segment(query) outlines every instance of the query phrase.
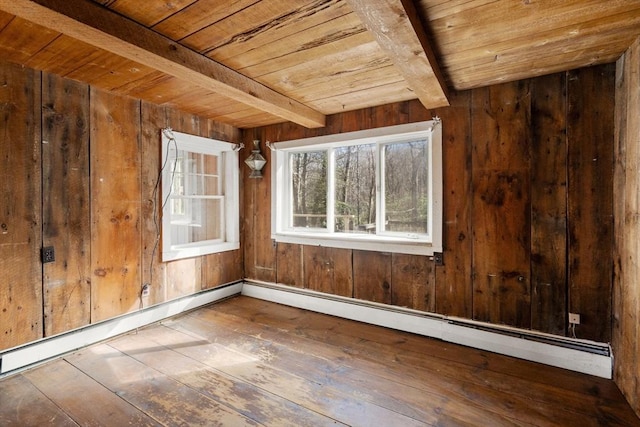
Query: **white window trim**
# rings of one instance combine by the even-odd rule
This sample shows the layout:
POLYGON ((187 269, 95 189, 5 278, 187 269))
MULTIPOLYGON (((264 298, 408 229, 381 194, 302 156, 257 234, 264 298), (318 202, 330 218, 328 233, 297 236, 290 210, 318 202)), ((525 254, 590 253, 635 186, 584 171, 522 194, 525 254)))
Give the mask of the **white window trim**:
POLYGON ((191 135, 170 130, 162 130, 162 161, 163 167, 161 179, 162 185, 162 192, 161 201, 164 205, 162 215, 162 262, 239 249, 240 245, 239 218, 239 158, 237 150, 237 144, 191 135), (223 209, 223 215, 222 224, 224 239, 209 240, 181 245, 172 245, 169 231, 171 226, 170 203, 168 199, 171 193, 171 161, 166 161, 169 149, 173 147, 173 143, 179 152, 183 150, 193 152, 213 155, 221 157, 224 174, 224 195, 225 205, 223 209))
MULTIPOLYGON (((270 147, 274 150, 271 163, 272 171, 272 231, 271 238, 278 242, 351 249, 401 253, 419 255, 432 255, 443 250, 443 232, 442 127, 438 118, 434 120, 325 136, 278 142, 270 147), (321 149, 337 146, 364 144, 382 140, 386 143, 396 140, 405 140, 413 137, 427 137, 429 141, 429 166, 431 173, 431 198, 428 228, 431 232, 428 240, 418 238, 404 237, 390 233, 374 235, 366 235, 342 233, 332 233, 327 230, 319 229, 311 232, 289 229, 286 215, 278 215, 279 209, 286 209, 290 205, 289 196, 292 191, 279 191, 279 185, 292 186, 291 182, 286 181, 287 169, 287 152, 308 151, 310 147, 321 149)), ((334 210, 329 210, 330 216, 334 210)))

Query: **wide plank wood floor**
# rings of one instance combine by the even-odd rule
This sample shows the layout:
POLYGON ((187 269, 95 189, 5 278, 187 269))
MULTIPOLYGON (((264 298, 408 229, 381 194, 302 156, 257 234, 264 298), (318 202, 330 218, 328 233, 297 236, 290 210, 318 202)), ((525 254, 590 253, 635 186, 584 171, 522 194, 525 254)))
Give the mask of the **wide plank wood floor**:
POLYGON ((611 381, 536 364, 409 334, 328 316, 245 297, 236 297, 86 349, 0 381, 0 426, 54 425, 67 426, 222 425, 314 426, 337 425, 370 426, 515 426, 640 426, 640 422, 611 381))

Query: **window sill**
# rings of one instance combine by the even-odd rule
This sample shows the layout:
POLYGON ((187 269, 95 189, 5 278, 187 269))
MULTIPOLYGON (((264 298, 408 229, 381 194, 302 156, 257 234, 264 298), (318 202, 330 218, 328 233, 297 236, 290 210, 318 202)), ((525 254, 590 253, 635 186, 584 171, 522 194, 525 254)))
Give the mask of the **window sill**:
POLYGON ((225 243, 198 245, 185 245, 174 247, 169 251, 162 253, 162 261, 164 262, 201 256, 216 253, 234 250, 236 250, 240 248, 239 242, 223 242, 225 243))
POLYGON ((387 252, 417 255, 433 256, 434 252, 442 252, 442 248, 428 241, 390 236, 369 235, 365 236, 354 235, 346 237, 346 234, 335 234, 331 235, 322 233, 308 233, 298 232, 292 233, 282 232, 271 236, 277 242, 299 244, 315 246, 362 250, 382 252, 387 252))

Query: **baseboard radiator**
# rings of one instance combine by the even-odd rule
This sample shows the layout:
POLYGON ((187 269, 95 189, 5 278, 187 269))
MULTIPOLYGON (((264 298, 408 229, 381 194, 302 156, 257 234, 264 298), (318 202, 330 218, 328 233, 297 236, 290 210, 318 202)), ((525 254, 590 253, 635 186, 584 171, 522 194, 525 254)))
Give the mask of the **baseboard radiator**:
POLYGON ((453 343, 540 363, 601 377, 611 379, 612 373, 613 356, 609 344, 569 338, 520 329, 434 314, 327 294, 277 284, 246 280, 243 286, 242 294, 251 297, 353 320, 426 336, 453 343))
POLYGON ((144 309, 53 336, 0 352, 0 377, 6 376, 93 344, 134 330, 147 325, 190 311, 211 303, 240 294, 243 286, 243 282, 238 282, 208 290, 149 307, 144 309))
POLYGON ((131 313, 0 352, 0 377, 6 376, 93 344, 132 331, 136 329, 239 294, 303 309, 417 334, 471 347, 610 379, 612 375, 613 356, 609 344, 568 338, 429 313, 328 294, 277 284, 245 280, 153 306, 131 313))

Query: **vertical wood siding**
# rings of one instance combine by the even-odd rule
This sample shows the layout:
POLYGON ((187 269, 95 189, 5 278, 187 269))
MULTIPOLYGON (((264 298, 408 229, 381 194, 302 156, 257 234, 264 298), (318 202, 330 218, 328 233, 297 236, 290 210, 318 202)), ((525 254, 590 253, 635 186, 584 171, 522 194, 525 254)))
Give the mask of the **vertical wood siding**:
POLYGON ((58 78, 50 74, 43 74, 42 95, 42 121, 43 220, 43 245, 55 247, 56 262, 43 264, 44 314, 45 335, 51 335, 90 324, 91 268, 90 248, 91 240, 89 177, 89 85, 58 78))
POLYGON ((530 183, 528 178, 530 139, 530 89, 528 80, 474 90, 472 94, 472 198, 473 258, 473 313, 474 319, 526 328, 530 327, 530 183))
POLYGON ((531 158, 531 294, 532 328, 556 334, 564 334, 568 320, 566 315, 567 297, 567 271, 566 267, 567 247, 567 147, 565 106, 566 94, 566 77, 564 73, 537 78, 532 84, 531 115, 532 125, 531 158))
POLYGON ((450 98, 451 107, 437 111, 443 122, 447 123, 443 137, 443 162, 448 166, 443 171, 443 180, 446 184, 443 193, 443 209, 446 214, 443 227, 444 242, 443 255, 446 260, 445 265, 435 267, 435 311, 442 314, 468 318, 472 318, 472 253, 471 248, 472 240, 471 215, 472 199, 471 195, 472 181, 471 108, 470 110, 471 91, 454 93, 450 98))
POLYGON ((41 210, 42 206, 41 185, 40 83, 39 73, 16 66, 0 62, 0 320, 0 349, 11 347, 40 338, 43 334, 42 307, 42 271, 40 262, 41 232, 41 210))
POLYGON ((604 342, 611 342, 611 296, 613 265, 611 260, 613 245, 613 171, 614 97, 615 63, 593 69, 574 70, 568 73, 568 112, 567 119, 568 153, 568 249, 569 312, 582 313, 580 331, 588 337, 597 337, 604 342))
MULTIPOLYGON (((144 103, 3 63, 1 69, 2 201, 0 223, 6 225, 0 233, 0 308, 3 318, 0 348, 7 348, 87 322, 87 311, 94 321, 140 308, 141 283, 151 282, 152 292, 144 306, 238 279, 246 277, 457 316, 470 317, 562 334, 566 332, 567 307, 583 315, 577 337, 607 342, 611 336, 613 124, 613 65, 608 65, 453 94, 451 107, 430 111, 412 101, 329 116, 326 128, 309 130, 290 123, 249 130, 245 132, 163 106, 144 103), (166 125, 177 131, 217 137, 231 141, 260 139, 263 155, 271 161, 264 143, 425 120, 435 115, 443 118, 445 237, 445 265, 436 267, 429 258, 292 245, 275 245, 270 236, 271 215, 269 166, 262 180, 249 180, 246 168, 242 167, 242 250, 161 265, 158 248, 151 259, 158 233, 153 222, 153 191, 160 166, 159 130, 166 125), (56 265, 41 266, 39 252, 43 237, 56 245, 56 265), (56 145, 41 150, 41 128, 56 145), (68 213, 58 207, 68 199, 68 213)), ((615 315, 623 319, 637 315, 637 304, 618 295, 615 315)), ((614 339, 626 342, 631 339, 626 326, 618 326, 614 339)), ((633 251, 631 240, 624 240, 616 250, 633 251)), ((617 189, 634 171, 627 167, 624 179, 616 178, 617 189)), ((636 198, 628 183, 627 201, 636 198)), ((618 265, 633 263, 621 255, 618 265)))
POLYGON ((135 310, 139 307, 139 292, 141 280, 141 246, 140 215, 141 173, 140 138, 140 103, 134 100, 92 89, 91 98, 90 166, 91 170, 91 301, 92 323, 135 310))
POLYGON ((612 346, 616 359, 614 377, 617 384, 635 411, 640 416, 640 339, 640 197, 640 40, 639 38, 617 62, 618 70, 616 79, 615 132, 614 217, 614 243, 613 333, 612 346))
POLYGON ((153 210, 160 209, 160 193, 155 189, 160 168, 160 128, 171 127, 177 131, 237 142, 242 138, 238 129, 176 110, 101 91, 67 79, 0 62, 0 317, 0 350, 8 348, 114 316, 243 278, 242 252, 238 250, 170 263, 161 263, 160 247, 154 248, 159 232, 154 221, 153 210), (43 244, 55 247, 56 262, 45 264, 40 263, 40 249, 43 244), (151 283, 151 295, 140 301, 142 283, 151 283))
POLYGON ((567 307, 582 315, 582 324, 575 329, 577 337, 607 342, 611 336, 610 317, 612 252, 611 231, 614 66, 610 64, 453 94, 450 107, 427 111, 416 100, 329 116, 326 128, 309 130, 293 124, 273 125, 245 131, 244 144, 255 138, 273 142, 427 120, 438 114, 443 123, 444 193, 444 266, 435 266, 428 257, 411 257, 354 250, 351 256, 341 256, 351 264, 340 267, 342 286, 338 281, 329 249, 274 243, 270 235, 270 174, 268 165, 263 180, 245 180, 244 243, 246 277, 280 283, 422 310, 533 329, 556 334, 567 334, 567 307))

